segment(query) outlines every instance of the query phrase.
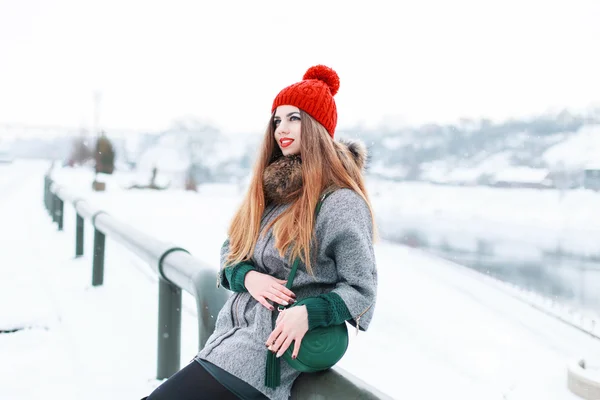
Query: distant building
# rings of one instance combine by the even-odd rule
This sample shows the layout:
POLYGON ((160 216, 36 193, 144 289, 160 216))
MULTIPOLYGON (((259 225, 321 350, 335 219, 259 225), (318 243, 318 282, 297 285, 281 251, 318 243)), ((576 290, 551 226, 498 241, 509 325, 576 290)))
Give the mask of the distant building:
POLYGON ((587 189, 595 190, 596 191, 600 191, 600 165, 588 165, 584 170, 583 183, 583 187, 587 189))

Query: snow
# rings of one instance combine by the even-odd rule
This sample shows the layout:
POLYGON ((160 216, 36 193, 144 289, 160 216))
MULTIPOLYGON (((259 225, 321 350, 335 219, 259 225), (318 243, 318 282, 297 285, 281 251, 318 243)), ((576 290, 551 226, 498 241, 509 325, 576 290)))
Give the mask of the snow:
POLYGON ((143 153, 138 163, 140 169, 149 171, 156 167, 158 170, 168 172, 184 172, 190 167, 190 157, 182 156, 178 148, 166 148, 160 144, 150 148, 143 153))
POLYGON ((600 193, 582 189, 571 190, 561 194, 558 190, 516 189, 502 189, 487 187, 458 187, 412 182, 402 182, 394 183, 381 180, 370 180, 369 188, 378 215, 382 216, 380 226, 390 234, 394 233, 398 235, 407 230, 418 230, 434 242, 440 242, 444 239, 458 246, 466 246, 466 250, 473 250, 477 239, 500 242, 515 242, 534 247, 539 251, 543 249, 551 250, 560 247, 568 251, 584 255, 593 255, 599 253, 600 229, 600 193), (386 221, 397 221, 388 225, 386 221))
POLYGON ((594 165, 598 166, 598 160, 600 153, 600 125, 587 125, 578 131, 578 135, 574 135, 569 139, 561 143, 554 145, 543 154, 543 159, 550 164, 560 164, 570 168, 588 168, 594 165))
POLYGON ((474 168, 457 167, 453 169, 448 173, 446 178, 448 182, 462 183, 469 184, 475 184, 477 180, 481 175, 481 171, 474 168))
MULTIPOLYGON (((536 146, 548 149, 527 155, 531 165, 544 166, 548 168, 534 168, 514 165, 514 156, 523 157, 531 133, 525 132, 511 133, 502 145, 506 149, 480 150, 454 157, 447 154, 444 158, 421 163, 421 180, 435 183, 473 185, 479 178, 495 176, 495 181, 542 183, 549 171, 580 171, 584 169, 600 169, 600 125, 586 124, 576 132, 562 132, 535 138, 536 146)), ((393 179, 406 176, 406 166, 374 164, 371 170, 377 175, 393 179)), ((381 141, 390 151, 407 144, 412 137, 406 136, 387 137, 381 141)), ((419 138, 414 145, 421 144, 425 147, 431 145, 432 141, 419 138)))
POLYGON ((390 150, 395 150, 410 143, 411 142, 411 138, 409 136, 405 135, 406 136, 400 136, 386 137, 382 142, 383 146, 390 150))
POLYGON ((422 164, 422 169, 420 174, 421 178, 433 182, 440 183, 444 183, 448 181, 447 175, 449 167, 447 161, 439 160, 434 161, 422 164))
POLYGON ((369 171, 372 175, 381 177, 389 179, 402 179, 406 176, 408 172, 408 168, 401 166, 395 166, 391 168, 380 161, 381 162, 375 162, 369 167, 369 171))
POLYGON ((533 183, 540 183, 545 180, 549 172, 547 169, 539 168, 524 167, 510 167, 501 170, 494 175, 493 180, 497 182, 533 183))
MULTIPOLYGON (((26 400, 44 398, 79 399, 133 399, 143 397, 161 382, 154 379, 156 363, 157 279, 144 263, 108 238, 104 286, 91 287, 91 226, 86 222, 86 256, 73 260, 75 215, 71 207, 65 206, 65 231, 57 233, 42 205, 42 178, 48 164, 18 162, 0 173, 1 206, 0 212, 4 227, 0 232, 0 248, 4 261, 0 267, 4 279, 0 280, 0 304, 11 304, 0 309, 0 330, 27 328, 16 332, 0 334, 1 373, 0 398, 26 400)), ((395 398, 426 399, 440 398, 483 399, 539 399, 578 400, 566 387, 567 366, 574 360, 600 358, 600 341, 547 315, 520 299, 508 285, 416 250, 381 241, 376 244, 380 286, 375 317, 368 332, 351 336, 350 350, 339 366, 395 398)), ((174 242, 218 268, 218 251, 225 235, 227 224, 241 198, 237 187, 230 185, 202 185, 199 192, 123 190, 119 175, 107 179, 107 192, 95 193, 90 190, 91 173, 81 170, 58 170, 56 177, 114 216, 164 240, 174 242)), ((182 367, 196 354, 197 332, 194 300, 185 293, 182 320, 182 367)), ((375 207, 381 207, 385 200, 381 197, 375 207)))
POLYGON ((471 159, 462 159, 456 160, 456 164, 461 164, 455 167, 448 161, 440 160, 424 164, 423 170, 421 176, 423 179, 438 183, 473 184, 482 176, 494 174, 499 171, 510 167, 510 161, 511 153, 507 151, 496 153, 488 156, 484 150, 471 159))
POLYGON ((575 374, 579 377, 587 380, 593 382, 600 382, 600 363, 597 359, 592 362, 589 360, 583 359, 585 360, 575 360, 568 365, 570 371, 575 374))
MULTIPOLYGON (((424 163, 422 167, 421 178, 430 182, 439 183, 473 184, 483 175, 491 175, 499 173, 502 171, 508 171, 512 168, 510 162, 511 152, 504 151, 487 156, 486 152, 482 152, 470 159, 460 159, 453 163, 447 160, 440 160, 424 163), (475 160, 483 158, 478 164, 475 160)), ((523 175, 522 171, 519 175, 523 175)))
POLYGON ((572 262, 555 260, 553 264, 544 267, 549 277, 563 286, 572 289, 572 293, 560 300, 569 304, 575 303, 585 307, 585 313, 598 319, 600 300, 600 268, 598 263, 584 263, 583 258, 600 256, 600 200, 600 193, 581 189, 565 191, 526 189, 504 189, 484 187, 457 187, 408 182, 394 183, 372 180, 369 187, 381 234, 389 239, 405 241, 408 237, 416 237, 429 249, 440 252, 449 247, 456 255, 465 252, 467 258, 481 257, 479 250, 482 245, 489 247, 490 259, 506 269, 506 265, 514 265, 512 272, 517 274, 518 264, 532 263, 542 265, 549 264, 548 254, 560 249, 565 255, 570 254, 575 257, 572 262))

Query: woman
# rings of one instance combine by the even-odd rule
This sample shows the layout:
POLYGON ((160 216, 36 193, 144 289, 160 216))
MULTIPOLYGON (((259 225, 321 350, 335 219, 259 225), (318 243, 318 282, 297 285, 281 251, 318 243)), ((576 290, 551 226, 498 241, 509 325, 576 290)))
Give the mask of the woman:
POLYGON ((358 330, 366 330, 372 318, 376 298, 377 276, 373 245, 374 228, 373 217, 362 174, 367 152, 361 144, 334 142, 337 113, 334 97, 339 87, 339 78, 333 69, 320 65, 309 68, 302 81, 282 89, 273 102, 271 118, 247 194, 232 221, 228 238, 221 250, 221 269, 218 283, 233 292, 219 314, 214 332, 192 362, 155 390, 148 400, 170 399, 174 400, 217 399, 288 399, 294 382, 300 373, 281 361, 275 379, 267 367, 268 351, 279 357, 291 346, 295 358, 308 329, 348 322, 358 330), (285 285, 292 263, 299 256, 301 263, 290 291, 285 285), (315 219, 316 206, 324 193, 329 193, 315 219), (277 305, 295 305, 279 313, 277 305))

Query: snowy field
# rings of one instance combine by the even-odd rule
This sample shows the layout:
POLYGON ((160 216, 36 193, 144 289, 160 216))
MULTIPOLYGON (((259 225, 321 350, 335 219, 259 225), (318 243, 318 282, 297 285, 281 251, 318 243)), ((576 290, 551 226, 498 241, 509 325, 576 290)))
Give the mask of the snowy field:
POLYGON ((565 251, 584 256, 600 256, 600 200, 600 193, 585 189, 569 190, 562 195, 556 190, 518 189, 502 189, 486 187, 453 187, 423 183, 371 181, 370 189, 373 194, 373 201, 380 214, 387 218, 402 222, 400 227, 386 227, 386 234, 399 236, 406 230, 416 230, 422 232, 430 241, 439 243, 445 240, 452 246, 469 251, 475 251, 478 239, 503 245, 495 249, 499 253, 511 252, 511 246, 520 257, 539 257, 542 250, 553 251, 560 247, 565 251), (530 248, 537 251, 524 252, 530 248))
MULTIPOLYGON (((74 210, 65 206, 65 232, 57 232, 42 206, 43 175, 48 163, 18 163, 0 168, 0 215, 5 227, 0 232, 0 252, 5 260, 0 267, 0 332, 0 353, 1 399, 133 399, 142 397, 160 383, 153 378, 156 366, 157 278, 141 261, 108 238, 104 286, 91 288, 91 224, 86 224, 86 257, 74 259, 74 210)), ((380 283, 376 314, 369 331, 351 339, 351 347, 340 366, 396 399, 546 399, 577 400, 566 388, 566 363, 581 358, 600 360, 600 341, 539 311, 516 297, 510 287, 460 266, 408 248, 381 241, 376 246, 380 283)), ((158 192, 120 190, 125 185, 118 176, 109 179, 106 193, 92 193, 88 171, 58 171, 55 177, 76 190, 91 203, 161 239, 180 245, 218 269, 218 251, 225 236, 227 224, 242 195, 233 185, 201 186, 198 193, 178 191, 158 192)), ((182 367, 196 354, 197 333, 195 310, 190 297, 185 295, 182 334, 182 367)))
POLYGON ((505 189, 482 187, 457 187, 408 182, 396 183, 371 180, 370 187, 382 234, 386 239, 414 245, 470 265, 478 264, 476 268, 500 276, 517 284, 537 290, 560 301, 585 310, 588 314, 597 316, 600 305, 600 208, 600 193, 583 189, 571 190, 563 193, 553 190, 521 189, 505 189))

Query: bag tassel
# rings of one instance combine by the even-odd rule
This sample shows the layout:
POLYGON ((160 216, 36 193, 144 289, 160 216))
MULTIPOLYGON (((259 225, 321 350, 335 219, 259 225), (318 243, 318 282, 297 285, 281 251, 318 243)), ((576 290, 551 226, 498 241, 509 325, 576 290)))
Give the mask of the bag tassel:
POLYGON ((271 351, 267 351, 266 373, 265 380, 265 386, 271 388, 277 388, 280 384, 280 359, 276 357, 276 353, 271 351))

